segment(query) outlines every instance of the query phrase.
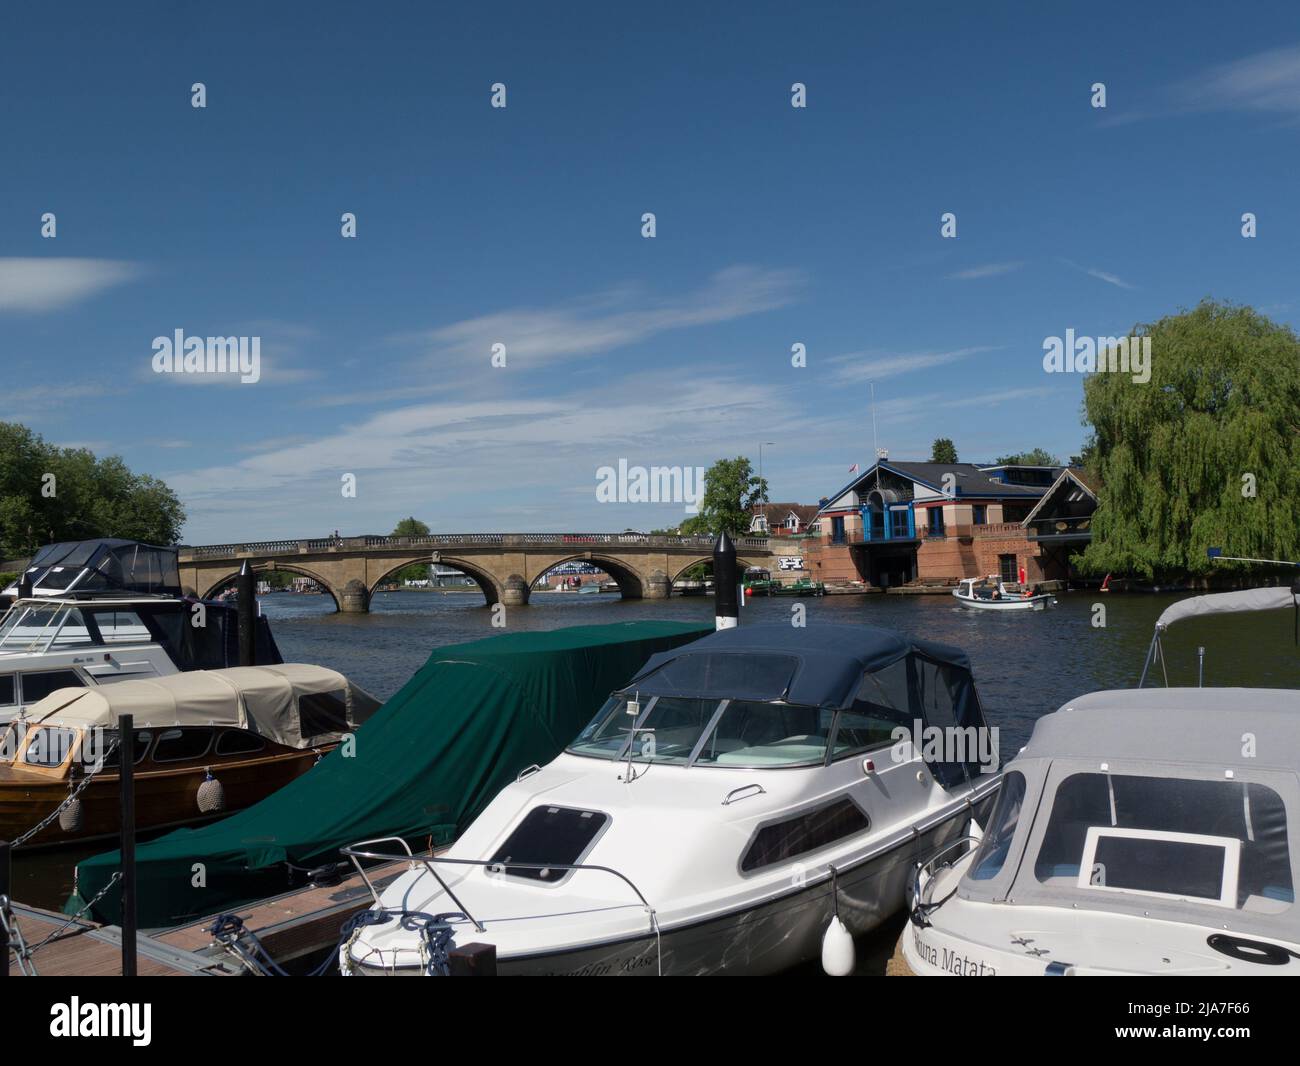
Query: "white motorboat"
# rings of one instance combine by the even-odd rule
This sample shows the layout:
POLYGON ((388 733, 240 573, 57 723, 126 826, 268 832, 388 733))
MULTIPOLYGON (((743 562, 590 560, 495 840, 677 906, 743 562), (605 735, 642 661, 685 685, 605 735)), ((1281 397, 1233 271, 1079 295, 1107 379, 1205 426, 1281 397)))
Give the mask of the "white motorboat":
MULTIPOLYGON (((4 592, 16 600, 0 620, 0 722, 7 721, 59 688, 97 686, 121 680, 157 677, 188 670, 223 668, 238 665, 236 610, 228 605, 198 602, 181 596, 175 549, 109 539, 49 545, 39 550, 20 580, 4 592)), ((282 662, 264 619, 258 619, 258 661, 264 665, 282 662)))
MULTIPOLYGON (((637 676, 608 702, 565 752, 542 769, 530 768, 501 792, 444 855, 409 857, 410 869, 384 888, 372 885, 374 908, 340 950, 340 968, 349 975, 444 973, 445 952, 476 943, 494 945, 499 973, 611 975, 777 972, 818 956, 832 973, 852 969, 852 936, 867 932, 902 906, 913 863, 966 834, 972 816, 997 791, 996 731, 986 729, 966 656, 958 650, 869 627, 825 625, 732 627, 651 659, 637 676)), ((409 858, 403 841, 365 841, 343 850, 357 862, 409 858)))
POLYGON ((990 575, 990 577, 964 578, 953 591, 953 596, 965 606, 983 610, 1005 611, 1028 610, 1042 610, 1057 603, 1056 598, 1049 593, 1037 593, 1030 590, 1017 591, 1009 589, 1005 583, 990 575))
MULTIPOLYGON (((957 842, 919 869, 912 888, 913 908, 901 949, 916 974, 999 975, 1153 974, 1210 975, 1300 974, 1300 912, 1294 904, 1300 841, 1300 690, 1140 688, 1086 694, 1037 722, 1029 743, 1008 766, 995 812, 982 839, 957 842)), ((1163 663, 1159 636, 1172 623, 1192 616, 1293 606, 1297 599, 1288 589, 1262 589, 1197 597, 1175 603, 1161 615, 1146 664, 1163 663)))

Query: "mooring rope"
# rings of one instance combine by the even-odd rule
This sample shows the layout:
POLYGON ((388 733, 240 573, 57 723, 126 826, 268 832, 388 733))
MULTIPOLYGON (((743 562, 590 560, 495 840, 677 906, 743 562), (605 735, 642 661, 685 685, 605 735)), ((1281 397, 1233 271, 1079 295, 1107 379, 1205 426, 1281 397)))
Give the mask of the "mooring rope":
MULTIPOLYGON (((403 929, 419 932, 425 974, 446 976, 450 973, 449 947, 454 934, 453 922, 469 920, 461 912, 448 912, 435 915, 417 911, 368 909, 357 912, 344 922, 332 950, 308 976, 324 976, 336 961, 343 946, 363 927, 381 924, 397 917, 403 929)), ((215 939, 233 953, 251 970, 263 976, 292 976, 276 963, 255 932, 246 928, 243 919, 233 914, 221 914, 215 920, 208 931, 215 939), (245 937, 252 943, 247 948, 239 941, 245 937)))

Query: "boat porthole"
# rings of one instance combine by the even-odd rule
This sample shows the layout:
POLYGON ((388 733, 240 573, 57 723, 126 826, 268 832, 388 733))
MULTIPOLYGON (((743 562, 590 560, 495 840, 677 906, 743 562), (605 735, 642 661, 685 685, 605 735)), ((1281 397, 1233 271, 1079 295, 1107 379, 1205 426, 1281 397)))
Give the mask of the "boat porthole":
POLYGON ((1207 944, 1216 951, 1235 959, 1266 965, 1286 965, 1292 957, 1300 957, 1290 950, 1279 945, 1221 934, 1213 934, 1207 940, 1207 944))

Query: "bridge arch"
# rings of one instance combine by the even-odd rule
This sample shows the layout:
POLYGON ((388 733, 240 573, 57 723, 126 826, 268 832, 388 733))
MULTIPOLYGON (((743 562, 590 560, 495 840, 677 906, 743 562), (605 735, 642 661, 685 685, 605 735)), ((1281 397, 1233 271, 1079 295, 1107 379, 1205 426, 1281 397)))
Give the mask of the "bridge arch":
MULTIPOLYGON (((486 569, 461 558, 446 556, 439 553, 438 565, 446 566, 460 571, 473 580, 485 597, 486 604, 490 606, 500 601, 502 592, 497 579, 486 569)), ((408 566, 419 564, 432 565, 429 554, 425 554, 401 561, 384 560, 385 564, 392 563, 368 588, 368 599, 372 598, 378 587, 394 573, 408 566)))
MULTIPOLYGON (((275 562, 277 563, 256 563, 251 566, 253 574, 258 576, 277 571, 291 573, 309 578, 322 588, 333 600, 336 612, 342 610, 341 600, 342 590, 334 588, 329 581, 309 568, 296 564, 275 562)), ((236 569, 216 580, 209 582, 205 591, 199 592, 199 599, 208 599, 221 589, 235 583, 240 570, 236 569)))
MULTIPOLYGON (((673 584, 677 583, 686 571, 703 563, 709 566, 710 575, 712 575, 712 568, 713 558, 711 554, 682 563, 672 575, 670 579, 673 584)), ((760 565, 738 557, 736 562, 738 573, 742 575, 747 567, 760 565)), ((676 560, 675 563, 681 563, 681 560, 676 560)))
POLYGON ((604 571, 618 584, 621 596, 626 599, 644 599, 647 579, 651 575, 643 575, 637 569, 617 559, 591 552, 585 551, 547 561, 545 568, 539 571, 530 583, 530 591, 537 581, 557 567, 572 561, 588 562, 604 571))

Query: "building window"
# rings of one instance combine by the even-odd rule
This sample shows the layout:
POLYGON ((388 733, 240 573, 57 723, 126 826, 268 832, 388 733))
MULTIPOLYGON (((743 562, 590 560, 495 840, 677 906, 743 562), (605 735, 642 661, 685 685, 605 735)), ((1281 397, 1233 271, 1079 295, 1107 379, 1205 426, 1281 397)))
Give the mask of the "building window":
POLYGON ((833 544, 841 544, 845 543, 845 525, 843 516, 834 516, 832 519, 832 537, 831 539, 833 544))
POLYGON ((909 534, 908 514, 906 510, 894 510, 890 512, 891 532, 891 539, 906 539, 909 534))
POLYGON ((998 556, 1000 577, 1004 583, 1016 583, 1018 579, 1017 556, 1014 554, 1002 554, 998 556))
POLYGON ((986 505, 973 505, 973 524, 978 526, 987 524, 987 509, 986 505))
POLYGON ((930 536, 943 536, 945 531, 944 520, 944 513, 942 507, 933 507, 928 510, 928 528, 930 536))

